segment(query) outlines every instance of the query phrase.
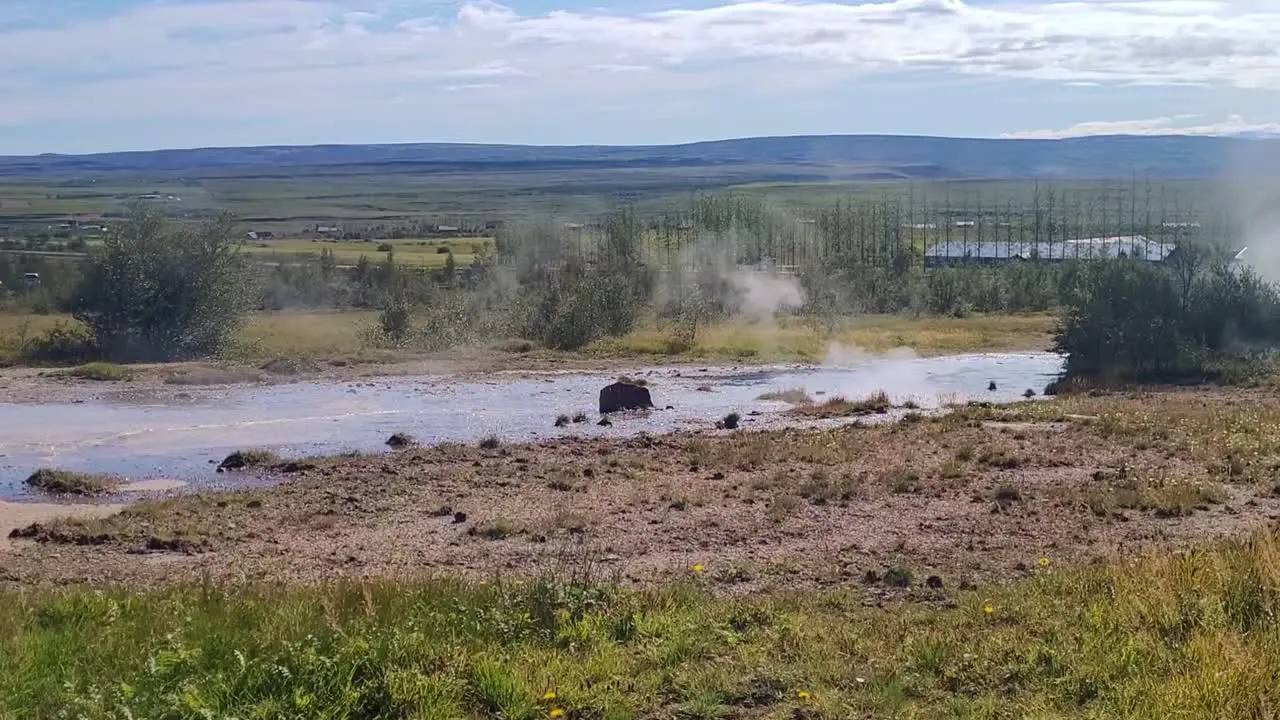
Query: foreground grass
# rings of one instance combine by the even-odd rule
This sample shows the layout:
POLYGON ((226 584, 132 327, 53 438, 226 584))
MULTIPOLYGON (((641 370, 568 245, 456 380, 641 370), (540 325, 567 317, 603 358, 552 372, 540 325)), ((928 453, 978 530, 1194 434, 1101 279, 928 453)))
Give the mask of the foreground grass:
POLYGON ((1183 553, 1142 557, 1091 568, 1057 571, 1049 558, 1020 584, 984 592, 916 589, 916 600, 881 609, 864 606, 856 593, 832 592, 725 599, 703 592, 695 567, 686 583, 639 595, 596 585, 542 583, 470 586, 442 581, 414 584, 364 583, 298 589, 191 587, 150 594, 74 589, 7 591, 0 596, 0 714, 16 717, 202 717, 624 718, 753 716, 778 718, 941 717, 1267 718, 1280 700, 1280 626, 1280 547, 1273 533, 1244 542, 1183 553))
MULTIPOLYGON (((837 345, 837 352, 879 352, 907 346, 922 354, 1013 350, 1046 348, 1054 317, 1048 314, 975 316, 968 318, 915 318, 893 315, 852 317, 838 321, 826 332, 801 319, 784 320, 777 324, 733 322, 703 328, 690 348, 672 348, 670 328, 650 323, 624 337, 602 340, 582 350, 584 355, 599 358, 733 359, 765 362, 784 361, 820 361, 837 345)), ((253 362, 282 357, 306 357, 318 359, 377 358, 392 360, 398 355, 370 350, 366 341, 368 331, 379 323, 377 311, 311 311, 254 314, 233 356, 253 362)), ((62 322, 73 322, 68 316, 0 314, 0 360, 16 361, 22 338, 32 338, 62 322)))

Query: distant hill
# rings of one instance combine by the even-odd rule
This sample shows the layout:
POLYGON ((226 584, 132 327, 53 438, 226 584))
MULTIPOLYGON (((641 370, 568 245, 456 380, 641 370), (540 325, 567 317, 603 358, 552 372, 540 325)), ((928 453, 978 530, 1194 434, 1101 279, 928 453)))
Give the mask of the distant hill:
POLYGON ((671 170, 736 181, 787 181, 923 179, 1003 179, 1036 178, 1079 179, 1129 177, 1204 179, 1229 174, 1280 177, 1280 140, 1273 137, 1107 136, 1055 140, 981 139, 876 135, 839 135, 747 138, 664 146, 535 146, 434 143, 423 144, 280 146, 167 150, 79 155, 0 156, 0 177, 92 177, 121 175, 159 177, 285 177, 307 175, 379 174, 564 173, 617 170, 671 170))

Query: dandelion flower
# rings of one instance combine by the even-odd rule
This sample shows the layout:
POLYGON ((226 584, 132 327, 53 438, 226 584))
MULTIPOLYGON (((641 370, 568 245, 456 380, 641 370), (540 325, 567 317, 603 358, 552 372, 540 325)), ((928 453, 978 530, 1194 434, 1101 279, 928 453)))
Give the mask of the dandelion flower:
POLYGON ((547 690, 542 697, 542 701, 547 701, 555 699, 557 696, 554 690, 547 690))
POLYGON ((808 691, 801 690, 797 693, 799 700, 806 700, 810 699, 811 695, 808 691))
POLYGON ((982 609, 984 614, 990 615, 994 613, 994 606, 989 603, 985 603, 982 609))
POLYGON ((1046 557, 1042 557, 1038 560, 1040 567, 1048 567, 1050 564, 1050 560, 1046 557))
POLYGON ((692 571, 696 573, 700 573, 704 571, 705 567, 702 563, 692 565, 692 571))
POLYGON ((560 718, 564 716, 564 710, 557 707, 550 710, 548 714, 550 718, 560 718))

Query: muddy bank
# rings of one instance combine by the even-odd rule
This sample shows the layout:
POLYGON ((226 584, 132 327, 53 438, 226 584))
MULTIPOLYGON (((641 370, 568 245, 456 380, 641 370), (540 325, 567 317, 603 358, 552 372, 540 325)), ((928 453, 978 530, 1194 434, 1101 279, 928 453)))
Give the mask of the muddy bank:
POLYGON ((371 378, 343 383, 307 381, 269 385, 149 389, 121 384, 110 392, 82 402, 0 404, 0 496, 22 496, 21 479, 42 465, 132 478, 176 478, 206 487, 236 480, 214 472, 215 464, 235 449, 264 448, 291 457, 350 452, 385 453, 384 440, 394 432, 405 432, 425 443, 448 441, 472 443, 491 435, 513 443, 551 437, 621 437, 709 427, 730 412, 741 413, 745 427, 767 427, 796 422, 780 414, 791 405, 785 400, 761 399, 796 390, 818 401, 839 395, 854 398, 885 390, 897 404, 910 403, 925 408, 974 399, 1003 402, 1021 399, 1027 388, 1039 392, 1062 366, 1060 357, 1046 353, 964 355, 927 358, 887 357, 856 361, 842 367, 784 366, 729 368, 694 366, 629 368, 625 373, 593 374, 572 371, 499 374, 468 380, 446 375, 371 378), (605 427, 594 423, 599 390, 621 374, 643 379, 648 383, 658 410, 626 416, 605 427), (587 413, 589 421, 555 427, 557 415, 587 413))
POLYGON ((126 506, 122 504, 15 503, 0 501, 0 552, 11 551, 19 541, 10 538, 10 534, 15 530, 27 527, 35 523, 47 523, 60 519, 84 519, 103 518, 118 512, 126 506))

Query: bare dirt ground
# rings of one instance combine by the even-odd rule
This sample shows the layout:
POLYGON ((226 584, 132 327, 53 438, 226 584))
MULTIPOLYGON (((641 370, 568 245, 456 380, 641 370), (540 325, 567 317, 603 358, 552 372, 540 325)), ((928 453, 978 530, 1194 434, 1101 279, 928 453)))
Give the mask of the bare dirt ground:
MULTIPOLYGON (((0 558, 0 582, 15 585, 46 583, 119 583, 148 586, 198 579, 310 582, 357 576, 406 577, 447 574, 482 578, 578 573, 645 585, 699 572, 723 592, 843 585, 866 586, 874 596, 892 594, 908 570, 915 585, 934 575, 947 586, 1004 582, 1048 564, 1057 568, 1122 553, 1241 535, 1280 517, 1280 500, 1268 484, 1233 476, 1207 447, 1152 425, 1127 426, 1079 404, 1035 410, 1058 417, 994 417, 977 409, 940 419, 915 418, 895 426, 806 430, 707 432, 623 440, 574 438, 486 449, 456 445, 410 448, 393 454, 317 460, 276 469, 284 481, 275 487, 137 502, 113 518, 47 522, 26 527, 12 552, 0 558)), ((1209 433, 1221 425, 1210 416, 1272 401, 1190 392, 1154 404, 1141 399, 1126 401, 1133 418, 1185 412, 1209 433)))

